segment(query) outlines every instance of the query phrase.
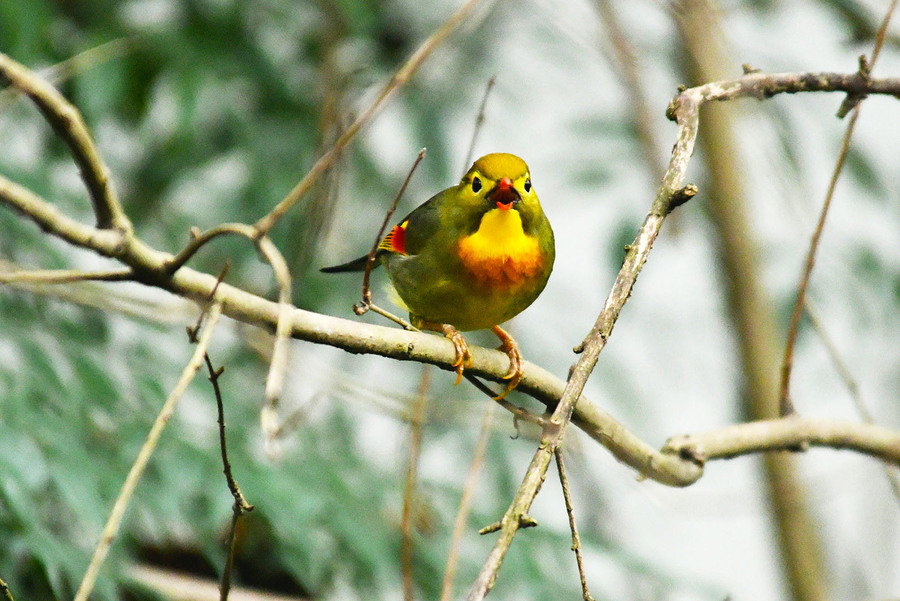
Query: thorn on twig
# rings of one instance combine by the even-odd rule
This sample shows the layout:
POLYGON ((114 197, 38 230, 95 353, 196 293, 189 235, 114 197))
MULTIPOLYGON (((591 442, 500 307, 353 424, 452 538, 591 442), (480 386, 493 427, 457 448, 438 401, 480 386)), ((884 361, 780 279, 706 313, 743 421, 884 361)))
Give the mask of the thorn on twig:
POLYGON ((760 72, 760 69, 755 67, 748 63, 744 63, 742 66, 743 74, 748 75, 760 72))

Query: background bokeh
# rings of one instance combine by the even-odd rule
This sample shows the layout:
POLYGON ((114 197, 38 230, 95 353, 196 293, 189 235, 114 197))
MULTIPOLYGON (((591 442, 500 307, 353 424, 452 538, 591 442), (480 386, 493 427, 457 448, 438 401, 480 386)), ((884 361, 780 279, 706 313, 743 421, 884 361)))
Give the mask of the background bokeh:
MULTIPOLYGON (((497 77, 474 153, 505 151, 523 156, 557 236, 557 267, 543 296, 511 324, 526 356, 564 378, 576 345, 593 325, 629 243, 649 208, 676 131, 663 112, 686 74, 684 47, 673 14, 684 7, 657 1, 609 2, 623 33, 632 44, 658 147, 642 146, 601 1, 526 0, 483 3, 355 140, 336 166, 272 233, 291 266, 297 306, 357 320, 350 309, 360 294, 358 277, 321 275, 317 270, 367 251, 388 206, 420 147, 429 149, 400 206, 402 214, 461 176, 486 80, 497 77)), ((456 9, 457 3, 420 1, 6 0, 0 3, 0 51, 43 73, 85 114, 137 233, 154 247, 174 253, 186 242, 190 226, 207 229, 223 221, 253 222, 280 200, 417 46, 456 9)), ((70 599, 136 450, 191 352, 182 328, 197 316, 193 305, 135 284, 0 287, 0 575, 20 599, 70 599)), ((212 360, 227 367, 223 380, 233 472, 255 510, 241 529, 236 582, 311 599, 400 598, 400 519, 411 409, 422 367, 295 342, 282 412, 300 412, 275 459, 265 453, 258 424, 270 340, 259 332, 229 321, 213 339, 212 360)), ((565 443, 594 598, 691 600, 781 598, 788 595, 755 457, 712 463, 701 481, 682 491, 643 481, 574 429, 565 443)), ((668 221, 590 381, 586 393, 654 446, 674 434, 715 429, 741 419, 742 378, 737 343, 727 313, 715 231, 706 214, 708 174, 699 151, 688 174, 701 192, 668 221)), ((900 236, 900 105, 894 97, 866 100, 823 240, 810 294, 878 423, 900 428, 900 236)), ((731 150, 746 180, 745 201, 759 248, 762 281, 783 339, 808 242, 843 136, 836 93, 737 102, 737 145, 731 150)), ((179 405, 132 503, 121 535, 99 582, 96 599, 153 598, 130 577, 133 565, 150 565, 212 576, 221 570, 232 502, 221 473, 213 396, 200 377, 179 405)), ((833 598, 883 598, 900 596, 900 507, 878 462, 849 453, 814 449, 801 457, 802 487, 816 523, 833 598)), ((863 0, 792 1, 732 0, 718 5, 734 78, 746 62, 765 71, 855 71, 859 54, 868 53, 887 2, 863 0)), ((456 508, 488 399, 465 383, 453 388, 451 374, 432 369, 415 508, 415 582, 421 598, 437 599, 456 508)), ((27 101, 0 90, 0 173, 30 188, 69 214, 91 222, 90 204, 66 149, 27 101)), ((519 533, 492 595, 500 600, 580 598, 559 484, 549 477, 531 512, 542 526, 519 533)), ((494 541, 475 532, 504 511, 535 447, 533 434, 498 410, 462 551, 457 592, 465 591, 494 541)), ((795 362, 792 397, 803 415, 859 419, 817 333, 803 321, 795 362)), ((0 211, 0 262, 27 268, 104 268, 110 262, 47 238, 32 224, 3 207, 0 211)), ((191 265, 217 274, 230 259, 229 282, 272 296, 271 272, 242 240, 220 240, 199 254, 191 265)), ((890 30, 875 75, 900 74, 897 23, 890 30)), ((388 305, 384 274, 377 274, 375 295, 388 305)), ((515 393, 511 399, 536 410, 535 403, 515 393)))

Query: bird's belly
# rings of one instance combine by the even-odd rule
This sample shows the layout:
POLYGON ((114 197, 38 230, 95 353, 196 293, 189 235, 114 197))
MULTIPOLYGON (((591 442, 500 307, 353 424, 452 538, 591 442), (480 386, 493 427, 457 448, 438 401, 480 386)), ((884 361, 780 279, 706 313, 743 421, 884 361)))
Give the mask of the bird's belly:
POLYGON ((550 272, 535 271, 525 276, 509 267, 499 267, 487 278, 477 276, 465 270, 451 276, 440 276, 433 272, 427 274, 417 273, 414 262, 404 261, 405 264, 396 264, 388 271, 398 294, 407 306, 410 314, 430 322, 449 324, 463 331, 468 331, 489 328, 509 320, 529 306, 543 290, 550 272))

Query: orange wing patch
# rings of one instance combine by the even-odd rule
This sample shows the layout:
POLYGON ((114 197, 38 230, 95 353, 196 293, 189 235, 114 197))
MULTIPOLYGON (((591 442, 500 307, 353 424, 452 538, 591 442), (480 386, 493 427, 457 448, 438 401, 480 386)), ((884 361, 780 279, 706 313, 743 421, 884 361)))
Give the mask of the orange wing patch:
POLYGON ((378 248, 390 252, 406 255, 405 245, 406 243, 406 229, 408 225, 408 219, 392 229, 382 240, 378 248))

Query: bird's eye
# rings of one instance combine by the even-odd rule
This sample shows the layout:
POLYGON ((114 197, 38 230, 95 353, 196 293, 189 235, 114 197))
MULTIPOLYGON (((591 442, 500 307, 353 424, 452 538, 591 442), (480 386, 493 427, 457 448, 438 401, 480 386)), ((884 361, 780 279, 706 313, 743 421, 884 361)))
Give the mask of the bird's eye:
POLYGON ((471 185, 472 187, 472 191, 476 193, 478 193, 482 188, 482 184, 481 180, 477 177, 474 177, 471 185))
POLYGON ((524 189, 526 193, 530 193, 532 186, 530 179, 529 177, 524 183, 524 189))

